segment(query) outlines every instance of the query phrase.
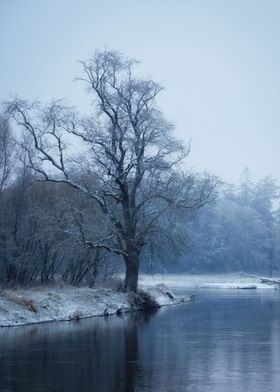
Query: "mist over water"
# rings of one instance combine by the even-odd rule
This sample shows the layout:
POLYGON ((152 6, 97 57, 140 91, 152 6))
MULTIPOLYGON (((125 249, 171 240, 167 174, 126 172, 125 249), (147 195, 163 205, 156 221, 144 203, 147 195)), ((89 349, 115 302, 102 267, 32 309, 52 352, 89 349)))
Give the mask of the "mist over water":
MULTIPOLYGON (((39 321, 41 309, 36 297, 37 287, 70 286, 79 293, 79 287, 114 287, 129 292, 138 292, 138 273, 202 274, 243 273, 273 277, 280 275, 280 199, 279 176, 280 1, 238 0, 117 1, 95 2, 91 0, 0 1, 0 45, 2 50, 0 84, 0 320, 12 315, 20 324, 22 313, 13 311, 15 305, 34 311, 39 321), (115 278, 125 271, 124 283, 115 282, 115 278), (21 296, 17 287, 29 289, 21 296)), ((280 383, 280 291, 262 290, 259 284, 257 290, 197 290, 195 302, 150 313, 138 313, 72 322, 0 329, 0 392, 76 391, 117 392, 278 392, 280 383)))

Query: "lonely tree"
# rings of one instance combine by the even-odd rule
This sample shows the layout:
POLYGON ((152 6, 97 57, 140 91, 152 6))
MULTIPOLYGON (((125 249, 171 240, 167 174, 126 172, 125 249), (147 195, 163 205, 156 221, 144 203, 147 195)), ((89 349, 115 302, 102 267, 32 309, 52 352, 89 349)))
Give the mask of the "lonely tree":
POLYGON ((24 131, 22 146, 28 154, 30 167, 37 173, 37 180, 66 183, 77 191, 85 194, 103 217, 103 227, 99 227, 102 235, 91 238, 83 225, 83 218, 77 220, 77 231, 83 240, 84 245, 94 248, 102 248, 115 253, 124 259, 126 269, 124 289, 128 291, 136 291, 141 253, 150 240, 157 227, 157 223, 165 213, 180 209, 185 210, 199 208, 212 198, 214 186, 210 178, 199 179, 192 175, 184 173, 180 164, 189 154, 189 147, 176 140, 172 134, 173 125, 165 120, 155 102, 162 88, 152 80, 141 80, 134 75, 134 68, 137 62, 123 57, 120 53, 112 51, 95 52, 93 57, 86 62, 82 62, 83 74, 79 80, 85 83, 88 91, 94 98, 93 111, 88 117, 81 116, 72 108, 65 106, 63 101, 55 101, 44 107, 39 103, 30 103, 17 99, 7 104, 6 108, 15 121, 24 131), (73 158, 73 147, 69 146, 76 137, 83 157, 73 158))

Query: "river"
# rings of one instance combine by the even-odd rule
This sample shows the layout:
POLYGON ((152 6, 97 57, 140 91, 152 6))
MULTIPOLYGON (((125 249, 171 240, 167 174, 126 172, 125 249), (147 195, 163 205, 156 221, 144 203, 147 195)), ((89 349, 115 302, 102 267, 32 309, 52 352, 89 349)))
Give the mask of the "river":
POLYGON ((280 387, 280 292, 268 289, 264 290, 197 290, 195 302, 165 308, 153 313, 136 312, 119 317, 98 318, 69 322, 52 323, 22 327, 0 328, 0 392, 38 392, 43 391, 138 392, 150 391, 179 392, 225 392, 229 391, 248 392, 278 392, 280 387))

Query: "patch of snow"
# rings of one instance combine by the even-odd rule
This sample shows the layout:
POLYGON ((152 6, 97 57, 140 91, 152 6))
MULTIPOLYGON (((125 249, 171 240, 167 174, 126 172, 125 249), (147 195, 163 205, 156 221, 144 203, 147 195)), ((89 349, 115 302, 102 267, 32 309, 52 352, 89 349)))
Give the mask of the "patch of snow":
MULTIPOLYGON (((142 309, 141 297, 136 301, 136 296, 130 293, 125 293, 107 289, 73 288, 75 287, 63 287, 61 288, 40 288, 9 290, 4 290, 0 292, 0 326, 3 327, 47 322, 51 321, 74 320, 96 316, 117 314, 142 309)), ((152 298, 156 307, 160 307, 164 305, 170 305, 182 302, 182 298, 179 298, 170 293, 169 289, 162 287, 143 289, 144 293, 152 298)))
MULTIPOLYGON (((0 295, 0 327, 22 325, 53 321, 72 320, 97 316, 117 314, 143 309, 143 297, 132 294, 102 288, 97 289, 66 287, 41 288, 9 290, 1 290, 0 295)), ((152 299, 151 306, 158 307, 176 304, 188 301, 193 298, 175 296, 169 289, 180 289, 184 290, 193 289, 256 289, 263 288, 273 290, 273 286, 262 283, 256 278, 240 274, 198 275, 165 275, 157 274, 155 275, 141 275, 139 283, 140 289, 146 297, 152 299)))
POLYGON ((145 292, 147 292, 150 296, 159 306, 159 307, 187 302, 191 299, 188 297, 183 296, 179 297, 174 295, 168 288, 165 284, 162 283, 158 284, 159 285, 144 288, 145 292))
POLYGON ((260 279, 240 273, 238 274, 213 274, 193 275, 165 274, 145 275, 141 275, 139 282, 145 287, 151 287, 162 283, 173 289, 256 289, 273 289, 273 287, 260 282, 260 279))

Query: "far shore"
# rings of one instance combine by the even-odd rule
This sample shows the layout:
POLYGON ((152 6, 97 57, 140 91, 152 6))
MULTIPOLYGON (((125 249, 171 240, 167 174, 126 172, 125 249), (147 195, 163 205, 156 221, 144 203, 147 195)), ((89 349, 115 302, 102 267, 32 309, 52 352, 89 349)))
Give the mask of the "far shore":
POLYGON ((150 287, 162 283, 164 284, 173 290, 178 289, 190 290, 195 289, 255 289, 274 289, 273 285, 269 285, 261 282, 259 278, 250 276, 242 272, 238 273, 208 274, 164 274, 142 275, 140 276, 139 283, 146 287, 150 287))

